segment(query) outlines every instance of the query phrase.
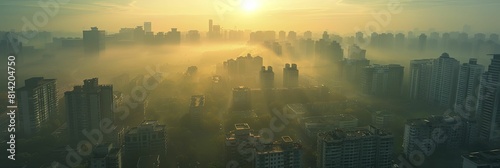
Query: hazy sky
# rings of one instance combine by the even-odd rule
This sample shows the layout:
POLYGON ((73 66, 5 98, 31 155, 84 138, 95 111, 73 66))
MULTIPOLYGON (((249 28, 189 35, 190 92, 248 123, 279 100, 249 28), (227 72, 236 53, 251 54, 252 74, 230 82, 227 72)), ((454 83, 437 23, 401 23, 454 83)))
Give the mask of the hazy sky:
MULTIPOLYGON (((0 0, 0 30, 21 29, 25 23, 22 18, 33 23, 33 17, 38 18, 39 24, 34 24, 37 29, 53 31, 72 31, 77 32, 95 25, 109 32, 116 32, 122 27, 134 27, 148 21, 153 22, 153 31, 166 31, 173 27, 177 27, 181 31, 196 29, 203 31, 208 31, 207 20, 212 18, 215 24, 221 24, 225 29, 280 30, 290 30, 303 31, 307 30, 318 31, 326 30, 339 33, 352 33, 358 29, 365 30, 365 25, 383 24, 380 28, 384 31, 412 30, 416 28, 423 31, 434 29, 439 31, 462 30, 463 24, 470 24, 473 32, 500 32, 499 12, 500 0, 59 0, 68 2, 59 6, 55 15, 47 15, 40 2, 56 2, 57 0, 0 0), (400 13, 390 14, 390 20, 386 23, 378 22, 372 15, 384 11, 388 11, 390 5, 396 3, 400 5, 400 13), (49 16, 45 25, 44 16, 49 16)), ((49 9, 54 9, 51 5, 49 9)))

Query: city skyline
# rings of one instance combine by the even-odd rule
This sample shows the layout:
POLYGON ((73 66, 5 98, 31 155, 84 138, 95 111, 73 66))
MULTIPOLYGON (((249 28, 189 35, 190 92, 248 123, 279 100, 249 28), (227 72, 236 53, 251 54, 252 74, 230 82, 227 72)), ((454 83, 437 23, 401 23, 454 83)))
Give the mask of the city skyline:
POLYGON ((89 0, 0 1, 0 57, 4 58, 3 85, 0 121, 0 141, 3 152, 0 156, 0 167, 156 168, 218 168, 222 167, 263 168, 340 168, 351 167, 400 168, 406 167, 444 168, 500 167, 500 22, 495 22, 500 1, 436 0, 208 0, 179 1, 89 0))
POLYGON ((6 23, 0 26, 0 30, 21 29, 26 23, 25 21, 33 23, 34 17, 43 23, 44 15, 47 22, 36 29, 51 31, 60 31, 77 30, 95 26, 114 32, 120 29, 119 25, 132 27, 145 21, 153 23, 152 32, 166 31, 172 27, 187 31, 192 29, 206 31, 203 23, 210 18, 221 24, 224 29, 279 30, 316 31, 322 31, 326 30, 337 33, 354 33, 360 30, 366 30, 368 23, 375 21, 381 24, 379 31, 400 31, 413 30, 426 31, 430 30, 443 31, 462 31, 464 25, 475 25, 470 28, 474 32, 485 32, 498 33, 500 23, 492 22, 486 22, 482 20, 495 20, 495 9, 499 6, 500 2, 493 0, 487 0, 477 3, 465 0, 454 1, 446 0, 355 1, 347 0, 317 0, 313 3, 306 1, 292 0, 294 1, 274 0, 270 1, 252 0, 230 1, 237 3, 231 4, 222 0, 196 0, 189 3, 181 2, 171 2, 155 0, 154 2, 108 0, 104 1, 83 1, 79 0, 67 1, 58 1, 57 8, 50 4, 56 0, 41 1, 41 5, 32 0, 27 1, 6 1, 0 2, 1 10, 0 20, 6 23), (79 20, 79 22, 68 24, 73 20, 79 20), (437 16, 431 13, 440 13, 437 16), (478 17, 484 18, 478 21, 478 17))

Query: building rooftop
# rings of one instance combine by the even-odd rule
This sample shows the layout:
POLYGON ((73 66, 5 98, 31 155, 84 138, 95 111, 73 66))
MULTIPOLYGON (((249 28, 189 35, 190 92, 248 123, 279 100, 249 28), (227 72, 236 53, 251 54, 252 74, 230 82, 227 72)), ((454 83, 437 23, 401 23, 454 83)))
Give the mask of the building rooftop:
POLYGON ((474 152, 461 156, 465 159, 467 159, 479 165, 483 164, 496 163, 500 163, 500 149, 496 149, 487 151, 474 152))
POLYGON ((159 122, 155 120, 147 120, 142 122, 139 126, 135 127, 129 129, 126 134, 136 134, 140 132, 152 132, 161 131, 165 130, 165 125, 161 125, 157 123, 159 122))
POLYGON ((280 138, 282 139, 268 144, 259 143, 257 147, 255 148, 258 154, 275 153, 277 153, 289 150, 301 149, 302 145, 300 143, 293 141, 293 139, 289 136, 284 136, 280 138))
POLYGON ((327 141, 339 140, 350 139, 367 138, 373 136, 391 136, 392 134, 383 130, 376 128, 372 126, 367 126, 369 127, 349 128, 336 129, 332 131, 322 132, 318 134, 318 138, 327 141))
POLYGON ((373 112, 373 115, 379 117, 392 117, 394 114, 390 112, 384 111, 377 111, 373 112))
POLYGON ((18 90, 33 89, 48 83, 53 83, 57 80, 55 79, 45 79, 42 77, 35 77, 25 80, 25 86, 18 89, 18 90))
POLYGON ((416 126, 432 126, 449 125, 454 124, 457 122, 454 118, 447 116, 449 117, 439 116, 429 116, 431 117, 424 118, 412 119, 408 119, 406 123, 407 125, 416 126))
POLYGON ((251 90, 247 87, 243 86, 238 86, 240 87, 233 88, 233 91, 249 91, 251 90))
POLYGON ((330 115, 320 116, 306 117, 301 119, 301 122, 306 123, 335 123, 341 121, 349 121, 358 120, 357 118, 352 115, 348 114, 339 114, 335 115, 330 115))
POLYGON ((237 130, 243 130, 250 129, 250 126, 246 123, 239 123, 235 124, 236 131, 237 130))
POLYGON ((283 136, 282 138, 283 142, 293 142, 293 139, 289 136, 283 136))
POLYGON ((197 107, 204 106, 205 101, 205 97, 202 95, 194 95, 196 96, 192 96, 191 99, 191 107, 197 107))

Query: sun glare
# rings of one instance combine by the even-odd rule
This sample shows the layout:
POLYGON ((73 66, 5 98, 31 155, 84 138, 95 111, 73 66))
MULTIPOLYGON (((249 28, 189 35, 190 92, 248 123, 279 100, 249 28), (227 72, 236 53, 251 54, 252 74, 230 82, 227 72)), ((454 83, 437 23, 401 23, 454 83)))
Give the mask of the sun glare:
POLYGON ((244 0, 242 4, 242 8, 244 11, 251 12, 257 10, 259 6, 258 0, 244 0))

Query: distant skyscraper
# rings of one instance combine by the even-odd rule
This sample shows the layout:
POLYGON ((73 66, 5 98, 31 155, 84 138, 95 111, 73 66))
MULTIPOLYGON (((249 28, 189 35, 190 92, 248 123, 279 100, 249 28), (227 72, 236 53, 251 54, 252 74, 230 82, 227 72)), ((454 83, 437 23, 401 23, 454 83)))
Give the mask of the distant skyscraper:
POLYGON ((152 27, 151 22, 144 22, 144 29, 145 33, 149 33, 152 32, 152 27))
POLYGON ((196 43, 200 41, 200 32, 199 34, 198 30, 190 30, 186 36, 187 41, 192 43, 196 43))
POLYGON ((18 99, 19 115, 18 117, 20 133, 28 137, 33 135, 39 132, 42 127, 46 124, 48 120, 56 114, 58 106, 57 100, 56 79, 45 79, 42 77, 36 77, 25 80, 25 86, 18 89, 17 93, 18 99))
POLYGON ((364 68, 364 72, 362 84, 363 91, 368 94, 371 94, 376 96, 396 98, 401 95, 402 81, 403 83, 404 68, 403 66, 394 64, 388 65, 376 65, 368 66, 364 68))
POLYGON ((311 31, 308 31, 304 32, 304 36, 303 34, 304 39, 312 39, 312 32, 311 31))
POLYGON ((241 56, 236 59, 230 59, 222 63, 222 70, 223 70, 221 74, 226 74, 226 73, 232 78, 240 78, 257 77, 263 65, 263 58, 259 56, 252 57, 251 53, 246 55, 247 56, 241 56))
POLYGON ((317 67, 329 67, 335 64, 336 64, 344 58, 344 51, 339 43, 335 41, 325 40, 326 39, 321 39, 315 42, 315 54, 316 58, 315 59, 315 63, 317 67))
POLYGON ((465 63, 460 66, 457 90, 455 103, 456 107, 463 108, 468 111, 476 110, 476 102, 478 94, 478 89, 481 75, 484 70, 484 66, 477 64, 477 59, 471 58, 468 63, 465 63))
POLYGON ((222 38, 222 30, 220 25, 214 25, 212 20, 210 18, 209 23, 209 30, 207 34, 208 39, 213 40, 221 40, 222 38))
POLYGON ((395 47, 400 50, 404 48, 403 47, 407 46, 406 45, 405 36, 403 33, 399 33, 395 35, 395 47))
POLYGON ((455 59, 450 57, 447 53, 443 53, 438 59, 433 60, 433 64, 430 89, 429 96, 429 102, 434 103, 442 107, 447 107, 449 108, 453 106, 456 94, 456 90, 459 68, 459 62, 455 59))
POLYGON ((285 41, 286 39, 286 32, 284 31, 279 31, 279 36, 278 34, 279 37, 277 38, 281 41, 285 41))
POLYGON ((361 32, 356 32, 355 37, 355 44, 363 44, 364 42, 364 36, 363 38, 364 34, 361 32))
MULTIPOLYGON (((90 131, 93 129, 99 130, 101 121, 114 121, 113 104, 114 106, 113 85, 99 85, 97 78, 83 80, 85 81, 83 86, 75 86, 72 91, 65 92, 65 102, 68 119, 69 131, 73 142, 80 141, 86 137, 82 133, 82 131, 90 131)), ((112 134, 104 140, 115 138, 112 134)))
POLYGON ((491 41, 497 43, 499 42, 499 35, 497 34, 490 34, 489 39, 491 41))
POLYGON ((287 37, 288 41, 292 41, 290 42, 297 40, 297 36, 296 32, 292 31, 290 31, 289 33, 288 31, 288 36, 287 37))
POLYGON ((326 41, 327 42, 331 41, 330 40, 330 39, 329 35, 327 31, 324 31, 322 35, 322 39, 326 41))
POLYGON ((272 67, 270 66, 267 67, 267 71, 265 66, 263 66, 260 72, 260 78, 261 88, 266 89, 274 88, 274 73, 272 67))
POLYGON ((290 67, 290 64, 285 64, 285 66, 283 69, 283 86, 287 88, 291 88, 298 87, 299 85, 299 71, 296 64, 292 64, 290 67))
POLYGON ((500 145, 500 54, 494 54, 490 64, 487 71, 483 74, 480 82, 479 95, 477 106, 477 110, 476 119, 479 125, 479 140, 489 145, 498 146, 500 145))
POLYGON ((360 60, 350 59, 344 59, 341 63, 341 73, 342 78, 350 83, 359 87, 362 82, 363 75, 364 71, 364 67, 369 66, 370 60, 364 59, 360 60))
POLYGON ((181 40, 181 34, 178 30, 177 32, 177 28, 171 28, 171 31, 167 32, 166 37, 167 43, 171 44, 175 44, 176 45, 180 44, 181 40))
POLYGON ((99 56, 101 52, 105 51, 105 31, 101 30, 100 29, 99 31, 97 27, 92 27, 91 30, 87 30, 83 31, 83 39, 84 53, 88 56, 99 56))
POLYGON ((426 49, 427 41, 427 35, 423 34, 422 33, 419 37, 418 49, 421 51, 424 51, 426 49))
POLYGON ((317 134, 317 167, 325 168, 348 167, 361 167, 392 168, 392 162, 394 142, 394 138, 392 134, 371 126, 366 128, 339 129, 332 131, 325 132, 317 134))
POLYGON ((213 31, 213 22, 211 18, 209 21, 209 31, 208 29, 209 33, 213 31))
POLYGON ((364 60, 366 57, 366 50, 362 49, 357 45, 353 45, 348 48, 348 57, 349 59, 364 60))
POLYGON ((409 97, 414 100, 418 100, 425 101, 428 99, 430 88, 432 73, 433 59, 424 59, 420 60, 412 60, 410 63, 410 88, 409 97))

